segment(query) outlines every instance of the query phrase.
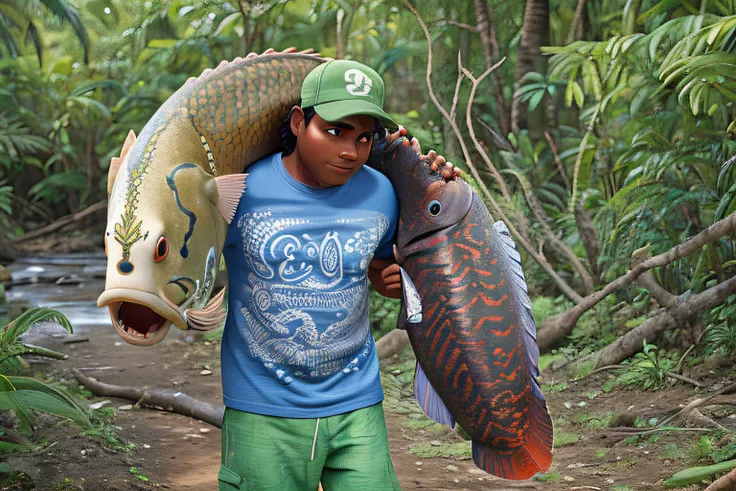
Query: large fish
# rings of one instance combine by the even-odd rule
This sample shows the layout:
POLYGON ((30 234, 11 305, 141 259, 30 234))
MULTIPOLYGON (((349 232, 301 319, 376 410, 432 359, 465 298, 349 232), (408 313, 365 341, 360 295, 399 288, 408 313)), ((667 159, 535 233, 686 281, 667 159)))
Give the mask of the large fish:
POLYGON ((245 169, 258 159, 275 151, 279 143, 278 129, 281 119, 299 99, 302 82, 308 73, 325 60, 316 55, 291 49, 281 53, 266 53, 221 63, 215 70, 207 70, 199 77, 190 79, 161 106, 137 137, 131 130, 120 156, 111 162, 108 180, 109 202, 105 243, 108 260, 105 289, 98 300, 98 306, 108 306, 114 326, 125 341, 140 345, 152 345, 164 339, 171 324, 181 329, 209 330, 222 324, 225 316, 223 307, 224 289, 212 296, 228 223, 233 217, 245 186, 245 169))
POLYGON ((403 139, 387 145, 377 145, 368 164, 389 177, 398 195, 400 215, 395 253, 402 268, 403 304, 398 326, 406 329, 418 361, 414 392, 424 411, 435 421, 453 426, 456 421, 472 436, 472 453, 475 464, 487 472, 506 479, 521 480, 548 469, 552 459, 553 428, 544 397, 537 382, 539 350, 536 341, 536 329, 518 252, 503 222, 494 223, 490 214, 470 185, 460 179, 447 181, 417 156, 403 139))

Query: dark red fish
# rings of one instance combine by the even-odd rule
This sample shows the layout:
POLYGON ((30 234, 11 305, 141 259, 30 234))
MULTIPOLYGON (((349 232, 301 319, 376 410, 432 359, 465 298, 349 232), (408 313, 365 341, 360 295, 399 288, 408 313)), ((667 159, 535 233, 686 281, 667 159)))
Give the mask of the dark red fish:
POLYGON ((536 330, 518 251, 503 222, 496 223, 473 188, 462 180, 445 181, 400 140, 389 145, 377 144, 369 164, 390 178, 398 196, 400 209, 396 254, 403 269, 404 303, 398 326, 406 329, 418 361, 415 391, 419 403, 433 420, 453 426, 456 420, 472 437, 475 464, 487 472, 506 479, 521 480, 547 470, 552 460, 553 427, 544 397, 537 382, 539 350, 536 341, 536 330))

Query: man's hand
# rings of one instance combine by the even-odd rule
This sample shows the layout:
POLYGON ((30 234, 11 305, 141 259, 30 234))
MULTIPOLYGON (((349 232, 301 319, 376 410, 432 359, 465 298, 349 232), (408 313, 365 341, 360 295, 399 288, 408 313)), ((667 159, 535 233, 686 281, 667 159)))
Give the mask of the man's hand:
POLYGON ((369 263, 368 274, 369 280, 376 291, 385 297, 398 299, 402 297, 401 278, 399 265, 395 263, 392 259, 374 259, 369 263))
MULTIPOLYGON (((430 150, 425 156, 421 152, 421 146, 418 138, 413 138, 409 143, 422 160, 428 161, 432 170, 439 173, 446 181, 454 180, 461 176, 461 170, 456 168, 442 156, 438 155, 436 151, 430 150)), ((401 137, 406 136, 407 132, 403 126, 399 125, 399 129, 393 133, 387 134, 386 139, 389 143, 401 137)))

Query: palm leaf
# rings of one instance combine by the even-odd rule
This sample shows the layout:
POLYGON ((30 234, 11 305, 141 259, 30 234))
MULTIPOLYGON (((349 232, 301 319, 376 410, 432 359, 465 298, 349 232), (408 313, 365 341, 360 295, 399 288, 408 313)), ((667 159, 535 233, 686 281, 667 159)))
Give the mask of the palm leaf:
POLYGON ((74 7, 65 0, 39 0, 46 8, 62 21, 70 24, 76 35, 83 47, 84 53, 84 63, 89 64, 89 40, 87 32, 75 7, 74 7))
POLYGON ((91 424, 86 414, 74 406, 69 405, 66 401, 57 398, 47 393, 34 390, 18 390, 10 392, 0 392, 0 409, 7 410, 12 410, 20 419, 25 419, 28 424, 33 420, 30 409, 62 417, 73 421, 85 428, 91 428, 91 424))

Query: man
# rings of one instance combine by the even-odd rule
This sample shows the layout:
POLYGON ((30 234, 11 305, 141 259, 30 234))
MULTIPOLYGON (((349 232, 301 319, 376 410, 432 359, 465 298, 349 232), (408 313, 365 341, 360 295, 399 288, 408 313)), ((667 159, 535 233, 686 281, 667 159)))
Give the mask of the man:
MULTIPOLYGON (((219 476, 220 491, 233 489, 293 491, 316 490, 320 480, 325 490, 400 490, 390 458, 383 408, 378 361, 368 319, 369 281, 379 293, 398 299, 401 292, 399 268, 394 264, 392 242, 398 219, 398 202, 390 182, 381 174, 365 166, 375 138, 385 137, 385 128, 395 132, 390 138, 406 133, 383 111, 384 85, 378 73, 355 61, 337 60, 320 65, 303 81, 301 106, 294 107, 282 126, 283 152, 269 156, 250 166, 247 187, 227 235, 224 251, 229 275, 229 309, 222 345, 222 375, 226 412, 223 425, 222 467, 219 476)), ((432 167, 445 162, 439 156, 432 167)))

